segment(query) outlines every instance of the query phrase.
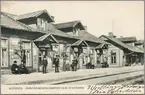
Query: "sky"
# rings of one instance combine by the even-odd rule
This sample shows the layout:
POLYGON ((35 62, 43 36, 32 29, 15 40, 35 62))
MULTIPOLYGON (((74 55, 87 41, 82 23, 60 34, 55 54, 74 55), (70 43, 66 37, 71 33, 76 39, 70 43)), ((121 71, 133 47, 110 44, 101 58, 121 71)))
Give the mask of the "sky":
POLYGON ((1 11, 10 13, 15 14, 17 15, 35 11, 46 9, 50 15, 54 16, 55 18, 55 23, 65 22, 77 20, 80 20, 84 26, 87 26, 87 31, 92 34, 98 37, 102 35, 108 35, 108 32, 111 32, 118 37, 122 36, 125 37, 134 36, 138 39, 144 39, 144 1, 1 1, 1 11))

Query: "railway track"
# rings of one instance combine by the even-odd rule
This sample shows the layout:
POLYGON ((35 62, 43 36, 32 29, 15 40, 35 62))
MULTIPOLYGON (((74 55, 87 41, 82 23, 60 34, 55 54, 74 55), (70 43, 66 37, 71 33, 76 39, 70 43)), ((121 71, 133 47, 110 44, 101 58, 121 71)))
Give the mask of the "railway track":
POLYGON ((121 84, 127 82, 125 81, 130 81, 137 78, 144 77, 144 70, 139 70, 135 71, 132 71, 120 73, 111 74, 99 76, 95 75, 97 76, 87 77, 89 78, 83 78, 72 80, 67 80, 65 81, 52 83, 52 85, 58 85, 63 84, 70 85, 68 84, 73 85, 78 85, 76 84, 84 85, 82 84, 86 85, 91 84, 91 85, 95 84, 99 84, 97 85, 102 84, 121 84))

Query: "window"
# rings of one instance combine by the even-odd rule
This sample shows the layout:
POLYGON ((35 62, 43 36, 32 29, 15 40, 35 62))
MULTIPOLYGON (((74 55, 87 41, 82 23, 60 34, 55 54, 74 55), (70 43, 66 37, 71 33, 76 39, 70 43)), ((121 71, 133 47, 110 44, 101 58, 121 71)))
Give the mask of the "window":
POLYGON ((17 49, 21 48, 19 46, 20 39, 18 38, 12 38, 11 36, 10 41, 11 41, 10 44, 10 48, 17 49))
POLYGON ((79 36, 79 33, 80 29, 78 28, 76 29, 75 30, 74 35, 77 36, 79 36))
POLYGON ((23 49, 31 49, 31 44, 28 42, 23 42, 23 49))
POLYGON ((37 25, 40 26, 41 26, 42 23, 40 18, 38 18, 37 21, 37 25))
POLYGON ((29 50, 25 50, 26 60, 26 66, 32 66, 31 61, 31 51, 29 50))
POLYGON ((59 46, 57 45, 53 45, 52 47, 53 51, 58 52, 59 52, 59 46))
POLYGON ((47 20, 40 18, 37 19, 37 24, 38 28, 40 28, 44 30, 45 30, 47 26, 46 27, 47 23, 47 20))
POLYGON ((78 52, 78 48, 74 48, 74 52, 78 52))
POLYGON ((1 40, 1 46, 3 47, 7 45, 7 40, 1 40))
POLYGON ((112 53, 111 56, 111 64, 116 64, 116 53, 112 53))
POLYGON ((2 39, 1 42, 1 67, 8 67, 8 52, 7 45, 8 47, 7 40, 6 39, 2 39))
POLYGON ((1 48, 1 67, 8 67, 8 55, 7 48, 1 48))
POLYGON ((88 49, 87 51, 87 48, 83 48, 83 53, 87 53, 88 49))

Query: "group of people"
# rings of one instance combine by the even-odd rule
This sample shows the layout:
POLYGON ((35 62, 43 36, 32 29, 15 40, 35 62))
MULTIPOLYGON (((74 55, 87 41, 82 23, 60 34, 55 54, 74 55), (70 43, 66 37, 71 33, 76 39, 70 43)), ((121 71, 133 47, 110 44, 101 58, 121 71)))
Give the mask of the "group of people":
POLYGON ((21 64, 19 65, 17 65, 17 61, 14 61, 14 62, 11 67, 11 70, 12 74, 28 74, 29 72, 26 66, 25 67, 25 63, 21 62, 21 64))
MULTIPOLYGON (((73 64, 69 65, 69 61, 67 60, 64 61, 65 63, 64 67, 66 67, 64 71, 69 71, 71 66, 72 71, 77 71, 77 69, 78 61, 76 57, 75 56, 73 61, 72 59, 72 63, 73 64)), ((55 69, 55 73, 59 73, 60 62, 59 55, 56 55, 53 59, 52 64, 54 65, 55 69)), ((46 56, 46 54, 43 58, 42 62, 43 66, 43 73, 46 73, 48 62, 46 56)))

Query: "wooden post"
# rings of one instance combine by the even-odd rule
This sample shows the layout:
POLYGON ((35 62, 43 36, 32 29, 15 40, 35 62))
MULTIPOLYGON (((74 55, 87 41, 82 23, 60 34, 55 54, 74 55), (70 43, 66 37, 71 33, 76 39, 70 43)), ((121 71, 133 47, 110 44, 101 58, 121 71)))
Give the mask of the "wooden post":
MULTIPOLYGON (((8 66, 10 69, 10 39, 8 39, 8 66)), ((2 52, 2 51, 1 50, 1 52, 2 52)))
POLYGON ((33 42, 31 40, 31 58, 32 70, 33 72, 33 42))
POLYGON ((133 62, 132 61, 132 55, 131 58, 131 66, 133 62))

